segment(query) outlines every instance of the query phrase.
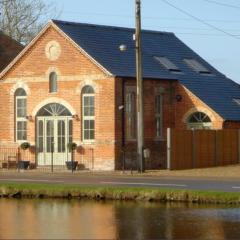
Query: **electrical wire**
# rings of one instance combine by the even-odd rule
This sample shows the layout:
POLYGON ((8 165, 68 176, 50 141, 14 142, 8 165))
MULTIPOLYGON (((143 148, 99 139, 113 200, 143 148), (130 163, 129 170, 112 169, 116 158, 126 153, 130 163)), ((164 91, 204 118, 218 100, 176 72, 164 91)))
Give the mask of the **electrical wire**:
POLYGON ((199 22, 200 22, 205 25, 215 30, 223 33, 231 37, 239 40, 240 38, 235 35, 234 35, 223 30, 203 20, 193 15, 182 9, 178 7, 166 0, 163 0, 161 1, 175 9, 192 18, 199 22))
POLYGON ((240 10, 240 6, 232 5, 224 3, 219 2, 214 0, 203 0, 203 1, 214 4, 226 7, 228 7, 240 10))
MULTIPOLYGON (((88 16, 92 15, 95 16, 95 15, 107 17, 128 18, 134 19, 134 16, 132 15, 128 15, 112 14, 108 14, 97 12, 89 12, 71 11, 63 11, 61 12, 65 14, 78 15, 84 15, 88 16)), ((167 20, 174 21, 189 21, 189 18, 182 18, 166 17, 148 16, 143 15, 142 18, 143 20, 152 19, 167 20)), ((240 23, 240 20, 234 20, 216 19, 203 19, 204 21, 213 22, 231 23, 240 23)))

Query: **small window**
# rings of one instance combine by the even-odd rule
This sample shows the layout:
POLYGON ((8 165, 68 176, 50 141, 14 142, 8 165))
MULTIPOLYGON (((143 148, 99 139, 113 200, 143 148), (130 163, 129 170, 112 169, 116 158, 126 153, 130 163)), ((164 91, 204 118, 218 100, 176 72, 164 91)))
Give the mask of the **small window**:
POLYGON ((210 74, 210 71, 200 63, 197 60, 193 59, 184 59, 184 62, 191 68, 195 71, 202 74, 210 74))
POLYGON ((189 116, 188 121, 188 128, 191 129, 211 129, 212 124, 210 119, 209 116, 202 112, 196 112, 189 116))
POLYGON ((233 100, 236 104, 240 105, 240 98, 233 98, 233 100))
POLYGON ((165 68, 170 71, 175 72, 181 72, 181 70, 172 62, 167 58, 166 57, 162 57, 154 56, 154 59, 159 63, 165 68))
POLYGON ((57 90, 57 74, 55 72, 51 72, 53 73, 50 73, 49 78, 49 92, 52 93, 57 92, 58 88, 57 90))

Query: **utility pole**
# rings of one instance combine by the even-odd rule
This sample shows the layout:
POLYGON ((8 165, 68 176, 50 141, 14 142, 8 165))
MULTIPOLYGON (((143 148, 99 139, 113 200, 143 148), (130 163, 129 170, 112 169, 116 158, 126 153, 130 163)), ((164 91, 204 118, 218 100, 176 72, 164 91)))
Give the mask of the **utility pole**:
POLYGON ((136 0, 135 5, 136 3, 136 28, 135 32, 136 62, 136 77, 137 97, 136 101, 137 109, 137 157, 139 166, 139 170, 141 173, 144 172, 144 167, 145 169, 144 162, 143 150, 144 144, 144 131, 143 110, 143 88, 142 67, 142 57, 141 36, 141 0, 136 0))

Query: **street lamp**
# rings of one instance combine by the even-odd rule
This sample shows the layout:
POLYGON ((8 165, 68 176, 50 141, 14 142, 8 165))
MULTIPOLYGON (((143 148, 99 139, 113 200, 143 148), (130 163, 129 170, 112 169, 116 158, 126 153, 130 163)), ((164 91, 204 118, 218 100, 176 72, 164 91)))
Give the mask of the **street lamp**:
MULTIPOLYGON (((136 101, 137 117, 137 158, 139 166, 139 170, 141 173, 145 171, 144 160, 143 152, 144 144, 144 131, 143 110, 143 88, 142 67, 142 57, 141 36, 141 0, 135 0, 135 19, 136 23, 135 30, 135 39, 136 61, 136 79, 137 97, 136 101)), ((124 52, 127 51, 127 46, 123 44, 119 46, 120 51, 124 52)))

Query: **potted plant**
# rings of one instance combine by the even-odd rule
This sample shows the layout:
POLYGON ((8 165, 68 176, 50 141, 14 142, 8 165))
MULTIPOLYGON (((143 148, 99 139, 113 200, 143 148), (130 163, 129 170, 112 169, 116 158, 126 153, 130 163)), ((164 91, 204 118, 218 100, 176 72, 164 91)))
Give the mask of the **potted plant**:
MULTIPOLYGON (((18 168, 21 169, 28 169, 30 162, 31 161, 21 160, 18 162, 18 168)), ((30 148, 31 147, 30 143, 26 142, 23 142, 20 146, 20 147, 22 150, 26 150, 30 148)))
POLYGON ((77 145, 77 144, 73 142, 69 142, 67 146, 71 153, 72 153, 72 157, 71 161, 67 161, 65 162, 68 170, 72 170, 72 171, 76 170, 78 163, 77 161, 74 161, 73 156, 74 158, 74 154, 73 153, 75 149, 76 151, 77 145))
POLYGON ((68 145, 67 145, 69 150, 75 150, 77 148, 77 144, 74 142, 69 142, 68 145))
POLYGON ((30 148, 30 143, 26 142, 24 142, 20 145, 21 149, 25 150, 29 148, 30 148))

